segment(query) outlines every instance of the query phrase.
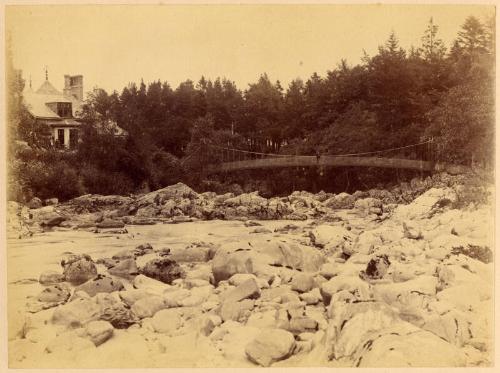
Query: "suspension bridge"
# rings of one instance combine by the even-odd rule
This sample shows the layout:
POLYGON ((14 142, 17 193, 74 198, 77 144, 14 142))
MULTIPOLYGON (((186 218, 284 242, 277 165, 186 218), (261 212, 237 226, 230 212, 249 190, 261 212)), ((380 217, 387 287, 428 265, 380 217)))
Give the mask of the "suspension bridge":
POLYGON ((450 173, 459 173, 463 171, 463 167, 446 164, 437 164, 434 160, 434 144, 432 139, 415 144, 374 151, 331 155, 333 154, 302 155, 267 153, 245 150, 208 144, 204 144, 201 150, 202 157, 213 160, 204 167, 206 173, 225 173, 243 170, 284 168, 289 167, 370 167, 414 170, 431 172, 436 171, 446 171, 450 173))

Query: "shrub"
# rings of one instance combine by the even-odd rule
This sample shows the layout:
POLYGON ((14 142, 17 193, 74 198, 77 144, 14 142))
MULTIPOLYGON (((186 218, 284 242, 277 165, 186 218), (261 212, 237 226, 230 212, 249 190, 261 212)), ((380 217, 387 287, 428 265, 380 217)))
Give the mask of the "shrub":
POLYGON ((120 172, 110 172, 91 166, 84 167, 81 172, 81 176, 83 183, 84 189, 86 193, 109 195, 112 194, 119 194, 124 195, 132 192, 134 188, 134 183, 128 176, 120 172))

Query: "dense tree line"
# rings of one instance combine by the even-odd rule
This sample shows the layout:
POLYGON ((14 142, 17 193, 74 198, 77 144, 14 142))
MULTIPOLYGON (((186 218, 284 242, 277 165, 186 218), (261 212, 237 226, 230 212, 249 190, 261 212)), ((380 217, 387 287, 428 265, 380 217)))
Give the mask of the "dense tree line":
MULTIPOLYGON (((156 188, 182 180, 192 184, 241 183, 259 178, 259 172, 222 177, 217 180, 203 180, 203 162, 217 161, 217 154, 206 154, 206 144, 236 147, 253 151, 295 154, 338 154, 379 150, 434 139, 435 156, 438 161, 492 165, 494 141, 494 25, 482 23, 472 16, 465 20, 453 44, 448 49, 439 37, 438 27, 431 19, 421 39, 421 45, 405 50, 400 46, 396 34, 392 32, 374 56, 364 55, 360 64, 350 66, 344 59, 323 77, 315 73, 306 81, 295 79, 284 89, 279 81, 273 82, 265 73, 243 92, 229 79, 206 80, 203 76, 197 83, 187 80, 174 89, 166 82, 130 84, 120 92, 109 93, 97 88, 88 95, 82 114, 84 125, 81 144, 71 163, 80 177, 80 190, 102 193, 121 193, 156 188), (114 124, 125 130, 128 135, 120 137, 114 136, 114 124)), ((281 188, 309 188, 318 182, 322 188, 328 184, 316 178, 317 170, 283 170, 275 173, 274 177, 293 181, 288 184, 267 178, 267 188, 278 194, 281 188)), ((374 170, 374 175, 383 179, 386 171, 374 170)), ((34 139, 21 135, 17 136, 32 145, 34 139)))

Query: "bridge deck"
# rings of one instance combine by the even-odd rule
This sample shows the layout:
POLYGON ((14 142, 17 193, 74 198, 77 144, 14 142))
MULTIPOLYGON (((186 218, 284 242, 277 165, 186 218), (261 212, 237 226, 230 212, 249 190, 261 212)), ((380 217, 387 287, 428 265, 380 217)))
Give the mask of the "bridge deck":
POLYGON ((288 157, 283 157, 236 161, 221 163, 217 165, 212 165, 207 168, 208 173, 223 172, 227 172, 240 170, 261 169, 291 167, 319 167, 323 166, 328 167, 370 167, 387 168, 410 169, 425 171, 431 171, 435 168, 433 162, 427 161, 396 158, 368 157, 336 156, 321 156, 319 159, 315 156, 292 156, 288 157))

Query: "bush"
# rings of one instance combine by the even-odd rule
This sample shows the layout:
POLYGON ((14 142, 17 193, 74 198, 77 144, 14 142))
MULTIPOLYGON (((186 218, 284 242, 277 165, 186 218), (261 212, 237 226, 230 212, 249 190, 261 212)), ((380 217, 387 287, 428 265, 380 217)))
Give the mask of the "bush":
POLYGON ((133 192, 134 184, 132 180, 126 175, 120 172, 109 172, 92 166, 88 166, 81 170, 81 176, 83 183, 84 189, 86 193, 99 194, 105 195, 116 194, 124 195, 133 192))
POLYGON ((178 158, 170 153, 163 151, 157 151, 152 156, 150 179, 150 185, 153 189, 157 189, 177 183, 183 175, 183 168, 178 158))
POLYGON ((42 199, 56 197, 61 200, 66 200, 77 196, 83 193, 83 188, 76 170, 64 161, 60 161, 50 164, 35 160, 25 164, 22 168, 18 170, 17 179, 19 183, 23 186, 23 194, 26 199, 32 196, 36 196, 42 199))

